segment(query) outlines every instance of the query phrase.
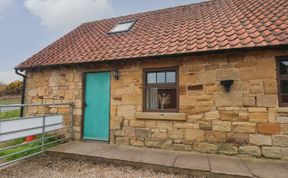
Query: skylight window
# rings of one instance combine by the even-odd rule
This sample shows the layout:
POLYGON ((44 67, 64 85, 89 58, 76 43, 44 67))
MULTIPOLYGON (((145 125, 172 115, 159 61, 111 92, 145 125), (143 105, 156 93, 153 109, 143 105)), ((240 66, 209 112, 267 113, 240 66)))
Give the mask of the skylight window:
POLYGON ((108 33, 115 33, 129 31, 132 27, 134 25, 135 21, 128 21, 130 22, 126 22, 120 23, 113 27, 111 31, 108 33))

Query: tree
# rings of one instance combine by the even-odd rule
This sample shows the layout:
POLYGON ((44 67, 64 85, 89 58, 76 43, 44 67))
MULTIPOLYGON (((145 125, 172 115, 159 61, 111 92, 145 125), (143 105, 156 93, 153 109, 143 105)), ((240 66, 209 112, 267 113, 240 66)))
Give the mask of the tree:
POLYGON ((13 82, 12 82, 7 85, 3 84, 0 84, 0 96, 11 95, 9 96, 16 95, 20 95, 22 90, 22 82, 18 80, 17 80, 13 82))

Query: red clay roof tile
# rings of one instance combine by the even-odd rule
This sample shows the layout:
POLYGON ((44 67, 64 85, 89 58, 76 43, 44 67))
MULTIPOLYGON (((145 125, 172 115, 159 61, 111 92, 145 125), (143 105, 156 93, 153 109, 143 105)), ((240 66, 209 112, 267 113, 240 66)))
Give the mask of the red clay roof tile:
POLYGON ((239 48, 272 46, 288 44, 288 0, 212 0, 210 1, 160 10, 91 22, 83 24, 22 63, 17 66, 18 69, 24 69, 42 66, 56 65, 78 63, 104 61, 164 55, 169 55, 175 53, 199 52, 226 49, 239 48), (136 20, 135 24, 130 31, 116 34, 107 34, 118 22, 124 22, 130 20, 136 20))

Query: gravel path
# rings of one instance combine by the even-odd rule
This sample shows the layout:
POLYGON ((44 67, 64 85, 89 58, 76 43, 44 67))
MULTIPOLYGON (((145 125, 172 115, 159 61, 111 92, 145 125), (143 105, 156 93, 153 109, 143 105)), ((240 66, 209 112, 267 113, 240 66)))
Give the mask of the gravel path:
POLYGON ((0 171, 1 178, 60 178, 64 178, 68 177, 70 178, 75 177, 88 178, 93 177, 98 178, 188 178, 189 176, 185 175, 157 172, 150 170, 138 169, 127 166, 117 166, 109 164, 99 164, 88 161, 80 161, 69 159, 65 159, 53 156, 43 155, 37 157, 29 159, 17 164, 11 166, 5 169, 0 171))

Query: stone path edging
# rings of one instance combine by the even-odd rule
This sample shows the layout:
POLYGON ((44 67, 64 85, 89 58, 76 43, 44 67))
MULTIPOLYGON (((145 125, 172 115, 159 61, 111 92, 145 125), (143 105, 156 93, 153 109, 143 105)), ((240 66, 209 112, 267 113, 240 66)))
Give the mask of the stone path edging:
POLYGON ((186 152, 173 151, 147 148, 142 148, 126 146, 113 145, 96 142, 86 142, 74 141, 61 145, 57 146, 48 150, 47 153, 54 155, 60 155, 64 157, 104 162, 122 165, 126 165, 143 168, 148 168, 168 172, 185 173, 190 175, 201 176, 205 176, 210 178, 225 177, 229 178, 244 177, 283 178, 287 178, 288 172, 288 162, 271 160, 249 159, 241 159, 236 157, 208 154, 201 154, 186 152))

